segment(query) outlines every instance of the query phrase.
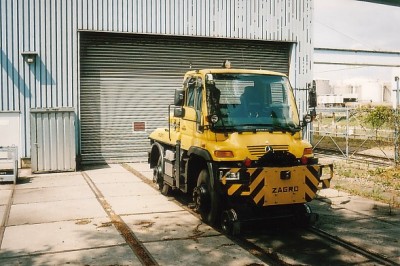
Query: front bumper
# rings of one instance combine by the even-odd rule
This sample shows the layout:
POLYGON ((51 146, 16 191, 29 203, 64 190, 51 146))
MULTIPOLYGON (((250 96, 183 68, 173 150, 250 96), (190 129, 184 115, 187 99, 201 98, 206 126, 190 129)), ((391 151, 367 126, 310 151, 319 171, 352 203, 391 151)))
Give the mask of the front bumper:
POLYGON ((247 168, 220 168, 218 173, 223 191, 230 197, 238 198, 251 199, 254 204, 258 206, 268 206, 292 204, 305 203, 313 200, 316 196, 318 190, 330 187, 330 182, 333 176, 333 164, 324 165, 316 164, 314 165, 305 165, 286 167, 269 167, 247 168), (328 168, 329 173, 325 173, 324 168, 328 168))

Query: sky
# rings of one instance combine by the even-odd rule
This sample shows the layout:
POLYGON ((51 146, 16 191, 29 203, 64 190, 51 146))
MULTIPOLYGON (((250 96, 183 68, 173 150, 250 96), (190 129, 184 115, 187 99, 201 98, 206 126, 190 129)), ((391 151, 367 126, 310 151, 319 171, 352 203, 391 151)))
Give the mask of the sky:
MULTIPOLYGON (((314 47, 325 48, 356 49, 378 51, 389 51, 400 52, 400 7, 390 6, 366 2, 351 0, 314 0, 314 47)), ((338 83, 344 80, 374 80, 386 82, 391 82, 395 87, 394 76, 400 76, 400 68, 378 67, 368 67, 336 65, 314 65, 314 79, 327 79, 338 83)), ((400 55, 388 61, 383 57, 381 63, 393 62, 393 60, 400 65, 400 55)), ((316 62, 319 58, 317 52, 313 55, 316 62)))
POLYGON ((326 47, 341 48, 362 49, 382 51, 400 51, 400 7, 390 6, 366 2, 351 0, 314 0, 314 41, 315 47, 326 47))

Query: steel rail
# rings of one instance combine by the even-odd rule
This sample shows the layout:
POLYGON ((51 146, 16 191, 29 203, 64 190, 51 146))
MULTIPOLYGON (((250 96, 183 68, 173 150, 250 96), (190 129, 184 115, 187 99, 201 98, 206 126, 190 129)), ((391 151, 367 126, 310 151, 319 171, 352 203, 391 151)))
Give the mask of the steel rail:
POLYGON ((385 157, 383 157, 371 155, 358 154, 347 157, 345 156, 340 152, 336 150, 330 149, 326 149, 318 148, 313 152, 318 156, 325 156, 329 157, 338 158, 345 160, 356 162, 364 163, 368 163, 373 165, 382 166, 389 166, 394 165, 394 162, 385 157))
POLYGON ((314 226, 311 227, 307 230, 319 236, 343 247, 347 249, 357 253, 380 264, 381 265, 399 265, 399 264, 387 257, 378 253, 374 252, 362 247, 355 245, 354 244, 347 241, 331 234, 314 226))
MULTIPOLYGON (((248 240, 242 235, 235 236, 225 235, 227 237, 239 246, 247 251, 268 265, 291 265, 282 258, 281 258, 280 254, 275 252, 276 251, 266 249, 248 240)), ((324 239, 326 239, 345 248, 345 249, 359 254, 382 265, 399 265, 393 261, 386 257, 376 253, 355 245, 330 234, 320 229, 311 226, 308 230, 324 239)), ((171 200, 179 204, 183 208, 195 216, 200 219, 200 215, 191 208, 190 207, 190 198, 177 192, 171 200)), ((140 178, 146 183, 150 185, 155 189, 157 189, 151 181, 138 171, 123 163, 123 167, 140 178)), ((217 228, 213 228, 222 234, 224 233, 221 230, 217 228)))
POLYGON ((154 266, 159 265, 148 250, 144 246, 139 240, 129 227, 123 220, 120 216, 115 213, 111 206, 106 200, 104 196, 86 172, 82 171, 82 175, 92 191, 95 194, 96 198, 103 208, 111 220, 112 223, 119 232, 131 249, 141 262, 144 265, 154 266))
MULTIPOLYGON (((269 265, 287 265, 277 254, 273 252, 269 252, 240 236, 234 236, 224 235, 236 244, 247 251, 260 260, 269 265)), ((176 203, 181 207, 196 217, 201 220, 199 213, 195 212, 191 206, 191 199, 186 195, 182 193, 176 193, 170 200, 176 203)), ((153 182, 146 178, 143 174, 126 164, 121 164, 125 169, 134 174, 147 184, 158 190, 153 182)), ((225 234, 218 228, 213 227, 220 235, 225 234)))

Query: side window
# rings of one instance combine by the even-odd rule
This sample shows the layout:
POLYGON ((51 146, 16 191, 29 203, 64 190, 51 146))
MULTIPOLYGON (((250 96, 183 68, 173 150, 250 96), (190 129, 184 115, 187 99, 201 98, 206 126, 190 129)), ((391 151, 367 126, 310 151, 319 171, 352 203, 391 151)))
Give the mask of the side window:
POLYGON ((202 103, 202 86, 198 86, 200 87, 196 88, 196 104, 195 109, 199 111, 201 111, 202 103))
POLYGON ((195 101, 195 79, 191 77, 188 83, 187 94, 186 101, 186 105, 192 107, 194 107, 195 101))
POLYGON ((197 83, 198 85, 198 87, 196 89, 196 93, 195 106, 196 114, 197 128, 199 132, 203 131, 200 129, 201 119, 201 115, 202 101, 203 95, 202 97, 203 88, 201 80, 199 79, 197 83))

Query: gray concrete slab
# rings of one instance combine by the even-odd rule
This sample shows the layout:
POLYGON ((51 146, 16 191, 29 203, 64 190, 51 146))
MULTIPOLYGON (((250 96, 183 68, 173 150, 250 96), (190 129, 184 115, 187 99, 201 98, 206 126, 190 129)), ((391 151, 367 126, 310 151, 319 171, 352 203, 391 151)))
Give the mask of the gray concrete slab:
POLYGON ((166 213, 156 213, 136 215, 130 215, 121 217, 125 222, 142 242, 149 242, 170 240, 177 239, 196 239, 201 237, 218 236, 221 234, 209 226, 203 223, 197 218, 190 214, 189 212, 183 210, 181 211, 166 213))
POLYGON ((17 189, 14 194, 13 204, 35 203, 40 202, 60 201, 65 200, 72 200, 81 199, 96 198, 87 184, 85 185, 75 186, 53 187, 32 188, 22 189, 17 189))
POLYGON ((173 202, 167 200, 165 196, 159 194, 157 195, 131 196, 117 197, 111 197, 107 198, 108 203, 112 206, 112 208, 116 213, 120 215, 137 214, 151 213, 166 212, 171 212, 180 211, 183 209, 177 205, 173 202))
POLYGON ((144 243, 146 247, 160 265, 224 265, 228 266, 259 265, 267 265, 246 251, 235 244, 230 240, 224 236, 212 236, 214 237, 209 237, 194 239, 176 240, 144 243))
POLYGON ((0 224, 4 219, 4 218, 6 207, 5 205, 1 205, 0 208, 0 224))
POLYGON ((4 189, 0 190, 0 205, 7 205, 12 191, 11 189, 4 189))
POLYGON ((96 173, 103 174, 109 174, 122 173, 126 173, 126 169, 125 169, 119 164, 110 164, 108 165, 99 165, 89 166, 85 167, 85 172, 88 172, 96 174, 96 173))
MULTIPOLYGON (((367 216, 381 219, 394 222, 398 220, 398 208, 392 208, 388 203, 383 203, 368 199, 357 196, 353 196, 347 193, 341 192, 331 189, 326 189, 327 191, 325 193, 323 189, 319 195, 318 200, 322 201, 329 205, 333 209, 346 209, 354 212, 360 214, 367 216)), ((312 204, 315 204, 319 201, 313 201, 312 204)), ((321 210, 323 211, 327 208, 326 207, 321 210)))
POLYGON ((318 208, 317 212, 321 215, 317 225, 321 229, 339 237, 349 242, 388 256, 394 258, 400 258, 400 245, 398 241, 400 237, 400 221, 397 220, 397 227, 393 222, 389 223, 383 220, 376 219, 372 219, 368 216, 343 208, 334 209, 329 213, 325 205, 325 208, 318 208))
POLYGON ((104 173, 88 171, 85 171, 90 177, 95 184, 99 184, 120 183, 135 183, 142 182, 141 179, 130 173, 125 171, 126 172, 108 173, 104 173))
POLYGON ((66 173, 52 173, 39 175, 35 175, 30 177, 24 178, 24 182, 18 184, 16 188, 17 189, 33 188, 54 187, 77 186, 83 185, 87 185, 87 184, 82 176, 80 172, 70 172, 66 173))
POLYGON ((122 265, 141 265, 140 262, 126 243, 121 245, 106 247, 95 247, 88 249, 69 251, 65 251, 54 253, 48 253, 28 256, 6 257, 0 257, 0 265, 30 266, 70 265, 94 265, 99 266, 122 265))
POLYGON ((96 185, 102 192, 102 193, 106 198, 111 197, 135 196, 159 195, 158 191, 146 184, 142 182, 136 182, 132 183, 111 183, 103 184, 105 183, 96 184, 96 185))
POLYGON ((14 185, 10 182, 0 182, 0 191, 3 190, 11 190, 13 186, 14 185))
POLYGON ((140 172, 141 175, 145 177, 149 180, 152 180, 153 178, 153 170, 151 169, 150 168, 148 163, 127 163, 128 166, 131 167, 137 171, 140 172))
POLYGON ((392 212, 387 204, 381 203, 367 199, 343 193, 337 194, 333 191, 326 193, 326 198, 320 198, 311 202, 310 204, 315 212, 320 214, 320 219, 317 223, 318 227, 347 241, 382 254, 391 258, 400 258, 400 246, 398 240, 400 237, 400 222, 396 213, 397 209, 392 212))
POLYGON ((147 172, 151 172, 152 174, 152 170, 147 162, 137 162, 133 163, 127 163, 127 165, 134 167, 134 169, 140 172, 140 173, 147 172))
POLYGON ((28 225, 10 226, 6 228, 0 253, 0 257, 5 257, 16 256, 24 254, 47 253, 85 249, 96 247, 104 247, 125 244, 125 242, 108 218, 102 218, 100 219, 87 219, 49 223, 32 224, 28 225))
POLYGON ((318 191, 318 196, 323 197, 332 198, 345 197, 349 197, 350 195, 349 193, 336 190, 331 188, 326 188, 328 189, 323 189, 318 191))
POLYGON ((29 224, 44 223, 76 219, 85 218, 105 217, 106 213, 95 198, 90 199, 85 199, 67 200, 47 202, 32 203, 12 205, 9 217, 8 225, 18 225, 29 224))

